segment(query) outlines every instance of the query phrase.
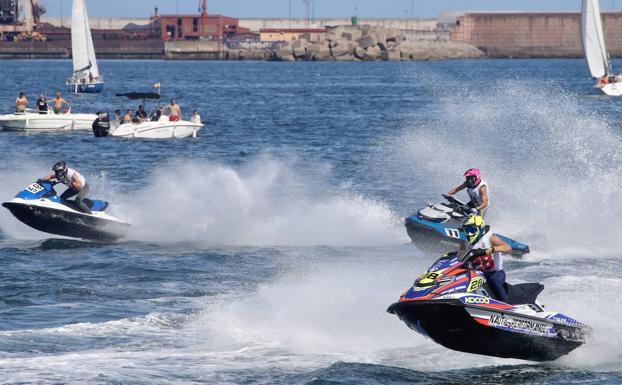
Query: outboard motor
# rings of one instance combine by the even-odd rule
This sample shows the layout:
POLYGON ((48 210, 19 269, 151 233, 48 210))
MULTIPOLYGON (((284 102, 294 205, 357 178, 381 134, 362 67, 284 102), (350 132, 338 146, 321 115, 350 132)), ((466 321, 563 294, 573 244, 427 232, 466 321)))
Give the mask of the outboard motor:
POLYGON ((95 120, 92 125, 93 132, 96 137, 104 137, 108 136, 111 128, 110 123, 109 115, 104 112, 97 112, 98 117, 95 120))

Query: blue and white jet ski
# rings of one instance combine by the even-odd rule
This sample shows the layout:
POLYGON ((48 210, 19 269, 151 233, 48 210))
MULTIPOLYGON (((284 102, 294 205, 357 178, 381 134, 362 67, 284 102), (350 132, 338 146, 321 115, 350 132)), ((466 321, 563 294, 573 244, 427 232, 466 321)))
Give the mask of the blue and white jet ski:
POLYGON ((37 181, 19 192, 15 197, 9 201, 2 203, 3 207, 7 208, 18 220, 37 230, 58 235, 76 238, 99 241, 112 241, 123 237, 130 224, 105 213, 108 203, 101 200, 84 199, 83 201, 91 210, 93 214, 88 214, 81 211, 74 201, 61 199, 53 187, 55 183, 48 181, 37 181))
MULTIPOLYGON (((444 194, 442 195, 448 202, 436 204, 431 204, 421 209, 416 213, 405 219, 405 224, 408 234, 411 239, 419 248, 428 253, 441 254, 456 250, 462 242, 466 242, 466 236, 460 229, 463 222, 470 213, 470 207, 465 203, 451 196, 444 194)), ((497 233, 499 238, 512 247, 512 255, 519 257, 530 252, 529 246, 497 233)))
POLYGON ((509 294, 507 302, 500 301, 490 289, 482 272, 471 269, 468 261, 470 257, 469 253, 458 253, 454 252, 436 261, 387 311, 397 316, 411 328, 447 348, 469 353, 536 361, 552 361, 583 345, 592 331, 590 327, 564 314, 547 310, 537 302, 537 296, 545 287, 539 283, 505 284, 509 294))

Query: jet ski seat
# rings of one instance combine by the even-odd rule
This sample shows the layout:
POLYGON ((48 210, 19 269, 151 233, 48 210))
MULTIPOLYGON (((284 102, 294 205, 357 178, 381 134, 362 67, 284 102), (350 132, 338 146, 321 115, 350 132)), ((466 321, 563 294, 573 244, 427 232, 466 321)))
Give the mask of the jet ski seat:
MULTIPOLYGON (((83 201, 90 210, 95 211, 104 211, 108 207, 108 203, 104 201, 95 201, 88 198, 85 198, 83 201)), ((61 203, 66 206, 72 209, 78 211, 82 211, 77 205, 74 200, 62 200, 61 203)))
POLYGON ((544 289, 544 285, 537 283, 527 283, 512 285, 505 283, 506 289, 508 290, 509 298, 507 303, 511 305, 528 304, 535 304, 537 297, 544 289))

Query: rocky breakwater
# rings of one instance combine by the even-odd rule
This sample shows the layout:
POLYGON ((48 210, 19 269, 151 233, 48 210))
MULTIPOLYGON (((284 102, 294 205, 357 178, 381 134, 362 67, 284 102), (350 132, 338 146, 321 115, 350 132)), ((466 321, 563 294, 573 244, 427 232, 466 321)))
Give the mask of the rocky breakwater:
POLYGON ((329 28, 324 37, 307 34, 301 34, 299 38, 291 43, 287 43, 274 52, 273 59, 284 61, 393 61, 420 60, 440 60, 453 59, 480 58, 484 56, 483 52, 477 48, 468 44, 452 40, 440 34, 436 36, 428 34, 419 38, 408 38, 397 29, 381 29, 363 25, 361 26, 341 26, 329 28))

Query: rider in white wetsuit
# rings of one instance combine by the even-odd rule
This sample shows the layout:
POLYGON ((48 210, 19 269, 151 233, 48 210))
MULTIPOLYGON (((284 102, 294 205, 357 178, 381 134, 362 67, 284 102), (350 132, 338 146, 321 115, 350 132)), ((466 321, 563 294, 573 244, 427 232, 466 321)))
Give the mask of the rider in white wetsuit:
POLYGON ((490 191, 487 182, 482 180, 480 171, 476 168, 468 169, 464 174, 465 178, 465 182, 454 188, 449 191, 447 195, 453 195, 466 188, 470 199, 469 205, 471 208, 472 213, 480 215, 484 217, 489 206, 490 191))
POLYGON ((68 167, 65 161, 58 161, 53 167, 54 174, 41 178, 41 180, 50 180, 54 179, 68 186, 67 190, 61 194, 60 198, 66 200, 74 196, 76 196, 75 200, 76 204, 81 211, 88 214, 92 214, 92 213, 88 206, 83 201, 90 189, 84 177, 74 169, 68 167))
POLYGON ((467 244, 463 247, 468 251, 473 250, 473 257, 471 263, 473 267, 482 271, 486 278, 487 283, 499 300, 506 302, 508 301, 508 292, 505 286, 506 276, 503 267, 503 253, 508 253, 512 251, 511 247, 500 239, 485 223, 482 217, 477 215, 470 215, 463 224, 462 229, 467 239, 467 244))

